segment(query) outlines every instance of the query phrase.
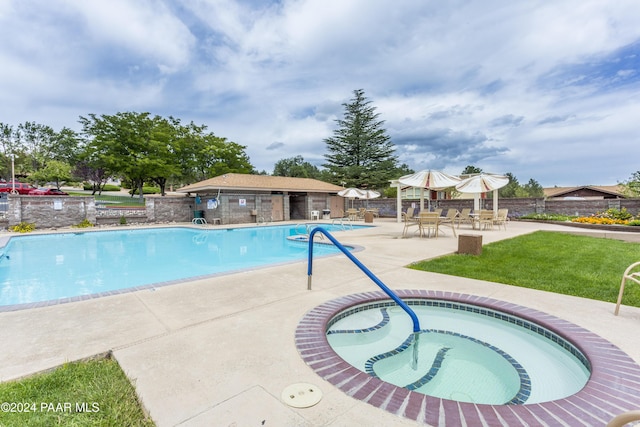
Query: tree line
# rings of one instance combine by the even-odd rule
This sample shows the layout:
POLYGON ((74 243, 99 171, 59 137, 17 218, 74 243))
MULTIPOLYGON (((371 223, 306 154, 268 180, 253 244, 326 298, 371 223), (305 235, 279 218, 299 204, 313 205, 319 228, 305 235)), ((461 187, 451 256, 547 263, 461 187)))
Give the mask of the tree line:
POLYGON ((83 130, 76 132, 66 127, 56 132, 50 126, 29 122, 14 127, 0 122, 0 174, 5 179, 11 178, 11 162, 13 157, 16 177, 28 177, 29 181, 41 183, 54 182, 59 186, 61 182, 75 180, 89 182, 93 185, 94 193, 102 188, 109 178, 118 177, 125 181, 142 196, 144 182, 155 182, 164 196, 167 185, 180 185, 195 182, 226 173, 250 173, 254 170, 245 151, 246 147, 208 132, 206 125, 186 124, 173 117, 166 118, 148 113, 122 112, 114 115, 90 115, 78 118, 83 130))

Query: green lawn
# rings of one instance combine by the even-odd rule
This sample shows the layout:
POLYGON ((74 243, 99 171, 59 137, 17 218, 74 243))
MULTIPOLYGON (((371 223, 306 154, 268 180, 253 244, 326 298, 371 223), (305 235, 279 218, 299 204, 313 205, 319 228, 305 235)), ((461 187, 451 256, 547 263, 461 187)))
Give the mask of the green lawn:
MULTIPOLYGON (((640 244, 625 242, 617 240, 588 237, 552 232, 539 231, 534 233, 485 245, 480 256, 456 254, 412 264, 409 268, 507 284, 616 303, 623 271, 631 264, 640 260, 640 244)), ((627 284, 622 304, 640 307, 640 287, 631 282, 627 284)))
POLYGON ((52 371, 24 379, 0 384, 0 426, 139 426, 150 427, 155 424, 143 412, 131 384, 115 360, 107 358, 81 362, 66 363, 52 371))

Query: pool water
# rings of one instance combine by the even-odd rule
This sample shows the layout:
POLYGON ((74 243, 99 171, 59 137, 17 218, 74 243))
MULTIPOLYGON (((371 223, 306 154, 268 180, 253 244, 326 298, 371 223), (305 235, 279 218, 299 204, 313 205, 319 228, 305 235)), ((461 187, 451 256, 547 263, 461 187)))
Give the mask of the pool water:
MULTIPOLYGON (((0 248, 0 306, 24 304, 75 297, 186 279, 306 259, 308 252, 308 242, 289 239, 305 231, 305 226, 263 226, 231 229, 196 229, 184 227, 67 233, 11 237, 5 248, 0 248)), ((315 244, 314 253, 320 256, 339 252, 333 245, 315 244)), ((329 231, 336 232, 342 229, 324 225, 329 231)))
POLYGON ((414 345, 411 320, 407 314, 392 303, 384 308, 378 304, 352 309, 335 317, 327 330, 327 340, 335 352, 353 366, 385 381, 427 395, 464 402, 483 404, 523 404, 544 402, 570 396, 584 387, 590 376, 589 364, 585 357, 571 344, 541 327, 510 315, 462 304, 448 305, 408 301, 419 318, 423 332, 418 334, 417 366, 413 365, 414 345))

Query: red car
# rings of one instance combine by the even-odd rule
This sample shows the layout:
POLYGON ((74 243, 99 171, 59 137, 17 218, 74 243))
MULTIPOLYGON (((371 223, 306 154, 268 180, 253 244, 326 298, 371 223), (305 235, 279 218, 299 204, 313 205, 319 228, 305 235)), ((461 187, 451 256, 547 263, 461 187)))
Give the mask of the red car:
POLYGON ((33 189, 28 192, 28 195, 45 195, 64 196, 69 194, 65 192, 54 188, 36 188, 38 189, 33 189))
POLYGON ((0 192, 5 192, 10 193, 15 186, 16 193, 24 195, 29 194, 29 192, 36 189, 33 185, 25 183, 17 182, 4 182, 0 184, 0 192))

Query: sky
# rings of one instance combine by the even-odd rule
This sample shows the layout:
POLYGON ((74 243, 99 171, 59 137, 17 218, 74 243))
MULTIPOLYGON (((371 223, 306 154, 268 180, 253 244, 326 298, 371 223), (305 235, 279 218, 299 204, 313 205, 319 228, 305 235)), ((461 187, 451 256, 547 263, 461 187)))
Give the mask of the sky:
POLYGON ((16 126, 27 121, 48 125, 57 131, 65 127, 80 131, 79 117, 132 111, 179 118, 185 123, 206 124, 210 132, 242 145, 256 170, 272 173, 275 162, 297 156, 321 168, 327 151, 324 139, 332 136, 355 89, 363 89, 395 145, 398 160, 415 170, 434 169, 458 175, 469 164, 491 173, 512 173, 522 185, 533 179, 544 186, 612 185, 628 180, 640 167, 640 2, 636 0, 524 0, 281 0, 0 0, 0 123, 16 126))

